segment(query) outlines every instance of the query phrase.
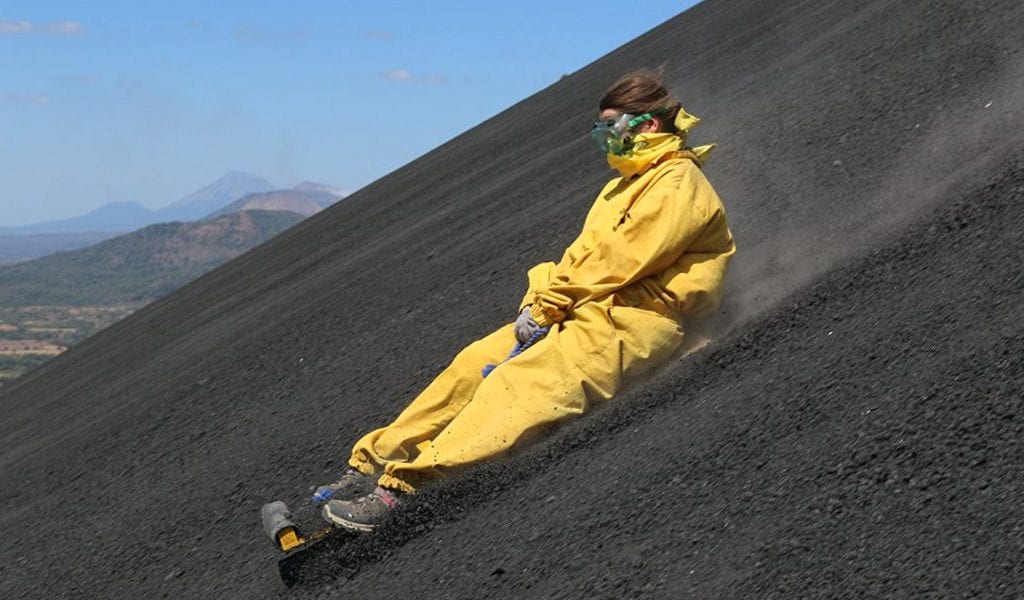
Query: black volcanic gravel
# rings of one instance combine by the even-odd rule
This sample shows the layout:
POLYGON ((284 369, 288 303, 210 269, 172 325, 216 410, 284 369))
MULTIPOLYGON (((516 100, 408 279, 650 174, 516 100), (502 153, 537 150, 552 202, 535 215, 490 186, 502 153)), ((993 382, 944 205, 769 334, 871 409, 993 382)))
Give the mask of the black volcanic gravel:
POLYGON ((0 391, 0 598, 154 597, 565 598, 1021 597, 1024 593, 1024 511, 1018 503, 1024 466, 1022 397, 1024 181, 1024 58, 1021 54, 1024 6, 1015 1, 729 2, 703 3, 68 352, 0 391), (666 76, 689 110, 705 118, 693 141, 722 144, 707 172, 726 203, 740 247, 721 314, 692 330, 715 341, 521 454, 428 490, 352 551, 326 583, 286 590, 276 578, 274 552, 258 527, 258 506, 270 498, 298 496, 337 472, 355 436, 390 419, 464 345, 514 315, 529 265, 559 257, 608 172, 585 135, 604 85, 629 68, 666 62, 666 76))

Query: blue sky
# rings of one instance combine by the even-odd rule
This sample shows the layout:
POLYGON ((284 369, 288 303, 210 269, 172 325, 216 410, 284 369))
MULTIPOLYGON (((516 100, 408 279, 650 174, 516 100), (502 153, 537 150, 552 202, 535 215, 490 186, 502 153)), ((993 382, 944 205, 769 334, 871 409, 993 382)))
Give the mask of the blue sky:
POLYGON ((87 0, 61 2, 0 0, 0 227, 77 216, 108 202, 133 200, 151 208, 164 206, 234 169, 259 174, 282 188, 308 179, 354 191, 689 8, 696 2, 651 0, 632 4, 598 1, 472 3, 451 1, 361 2, 295 0, 291 2, 87 0), (405 118, 415 106, 416 119, 405 118))

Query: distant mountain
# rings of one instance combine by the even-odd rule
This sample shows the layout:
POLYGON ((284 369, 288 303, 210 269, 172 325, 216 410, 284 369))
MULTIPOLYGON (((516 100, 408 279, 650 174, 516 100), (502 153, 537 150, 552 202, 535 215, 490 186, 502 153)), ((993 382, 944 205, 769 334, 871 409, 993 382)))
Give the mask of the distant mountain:
POLYGON ((136 202, 112 202, 78 217, 15 227, 0 227, 0 235, 21 235, 94 232, 126 232, 157 223, 176 221, 193 221, 204 217, 224 206, 250 193, 268 191, 275 188, 271 183, 259 176, 238 172, 230 172, 214 182, 158 210, 151 210, 136 202))
POLYGON ((211 214, 206 218, 214 218, 243 210, 283 210, 298 213, 307 217, 320 211, 322 207, 308 198, 303 193, 292 190, 281 190, 266 193, 250 194, 234 202, 211 214))
POLYGON ((110 239, 85 249, 66 252, 12 265, 0 265, 0 306, 42 305, 102 305, 155 300, 304 219, 302 215, 290 212, 253 210, 233 213, 209 220, 189 223, 174 222, 152 225, 138 231, 110 239))
POLYGON ((16 227, 0 227, 0 264, 33 259, 61 251, 75 250, 106 239, 153 224, 214 218, 243 210, 289 211, 305 216, 310 216, 347 195, 344 191, 325 184, 307 181, 285 190, 275 190, 273 185, 262 177, 240 172, 230 172, 214 182, 158 210, 150 210, 136 202, 112 202, 79 217, 16 227))
POLYGON ((136 202, 111 202, 83 215, 68 219, 45 222, 23 226, 0 228, 0 235, 23 235, 80 232, 113 232, 130 231, 154 222, 155 213, 136 202))
POLYGON ((210 218, 243 210, 282 210, 294 212, 307 216, 314 214, 344 197, 345 193, 325 185, 309 182, 304 182, 291 189, 249 194, 209 215, 210 218))
POLYGON ((70 233, 47 233, 20 235, 0 235, 0 264, 28 260, 48 255, 60 251, 81 249, 120 234, 116 232, 72 232, 70 233))
POLYGON ((159 221, 190 221, 203 218, 223 207, 249 194, 274 190, 275 186, 262 177, 246 173, 232 171, 210 184, 156 211, 159 221))

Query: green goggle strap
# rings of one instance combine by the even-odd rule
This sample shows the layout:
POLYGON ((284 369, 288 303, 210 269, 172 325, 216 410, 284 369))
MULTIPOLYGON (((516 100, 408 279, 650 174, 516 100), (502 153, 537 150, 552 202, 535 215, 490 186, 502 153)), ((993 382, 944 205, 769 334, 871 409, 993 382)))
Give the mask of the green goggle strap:
POLYGON ((627 122, 627 127, 630 131, 637 126, 657 116, 670 111, 671 107, 664 107, 637 116, 627 122))
POLYGON ((655 116, 651 113, 645 113, 635 117, 627 122, 627 129, 631 130, 637 126, 653 118, 655 116))

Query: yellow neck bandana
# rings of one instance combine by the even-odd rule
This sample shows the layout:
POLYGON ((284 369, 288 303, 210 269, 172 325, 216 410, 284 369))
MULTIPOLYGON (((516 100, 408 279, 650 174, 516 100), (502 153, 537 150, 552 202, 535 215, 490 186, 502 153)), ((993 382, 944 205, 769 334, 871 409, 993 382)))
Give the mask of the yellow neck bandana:
POLYGON ((699 123, 700 119, 687 113, 681 107, 674 121, 678 133, 644 133, 633 137, 634 147, 628 155, 620 156, 609 153, 607 157, 609 166, 618 171, 622 177, 627 179, 643 172, 661 160, 673 156, 680 155, 687 149, 695 155, 700 165, 704 164, 708 156, 714 148, 714 144, 691 148, 685 146, 688 131, 699 123))

